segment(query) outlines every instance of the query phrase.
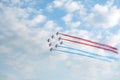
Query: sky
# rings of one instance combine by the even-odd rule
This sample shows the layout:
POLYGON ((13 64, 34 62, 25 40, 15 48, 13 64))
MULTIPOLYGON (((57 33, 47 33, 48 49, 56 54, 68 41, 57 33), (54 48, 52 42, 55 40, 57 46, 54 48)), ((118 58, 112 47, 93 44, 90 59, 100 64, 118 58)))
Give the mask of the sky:
MULTIPOLYGON (((0 0, 0 80, 119 80, 120 78, 120 21, 120 0, 0 0), (110 52, 93 48, 83 46, 78 48, 87 50, 88 51, 104 55, 108 55, 117 57, 118 61, 107 62, 81 56, 68 54, 61 52, 50 52, 49 49, 48 44, 46 40, 52 35, 57 32, 61 32, 88 39, 102 43, 108 44, 117 48, 119 53, 118 55, 110 52)), ((79 47, 74 44, 65 42, 68 45, 77 48, 79 47)))

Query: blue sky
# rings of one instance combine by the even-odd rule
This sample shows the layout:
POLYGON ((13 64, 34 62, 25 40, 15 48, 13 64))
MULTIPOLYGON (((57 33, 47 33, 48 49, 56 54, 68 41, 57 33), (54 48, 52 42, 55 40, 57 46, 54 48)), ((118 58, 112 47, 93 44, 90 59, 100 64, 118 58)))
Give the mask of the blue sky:
MULTIPOLYGON (((119 53, 120 45, 120 1, 118 0, 1 0, 0 3, 0 59, 0 80, 120 80, 120 60, 116 61, 108 62, 98 60, 90 58, 83 57, 75 55, 66 54, 61 52, 55 52, 51 53, 49 50, 48 44, 46 41, 51 35, 57 33, 55 32, 60 32, 69 34, 77 36, 95 41, 108 44, 117 47, 119 53)), ((104 55, 113 56, 120 58, 120 52, 118 55, 102 50, 87 47, 83 46, 83 47, 63 42, 67 45, 72 46, 75 48, 80 48, 92 52, 104 55)))

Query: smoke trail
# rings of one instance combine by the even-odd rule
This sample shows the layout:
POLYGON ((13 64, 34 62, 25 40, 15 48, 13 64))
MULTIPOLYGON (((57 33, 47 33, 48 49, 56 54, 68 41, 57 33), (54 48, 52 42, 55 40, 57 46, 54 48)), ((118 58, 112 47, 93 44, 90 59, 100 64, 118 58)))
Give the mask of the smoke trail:
POLYGON ((93 47, 106 50, 109 51, 116 53, 119 53, 116 51, 114 51, 110 49, 105 48, 98 46, 93 45, 81 42, 71 40, 63 38, 60 38, 63 40, 75 43, 81 44, 93 47))
POLYGON ((81 40, 95 44, 101 46, 110 48, 114 50, 117 50, 117 48, 111 46, 106 44, 103 44, 89 40, 83 38, 75 37, 77 36, 72 36, 67 34, 59 33, 61 35, 73 38, 81 40))
POLYGON ((111 62, 110 60, 98 58, 90 55, 88 55, 77 53, 64 50, 57 49, 53 49, 56 51, 63 52, 71 54, 75 54, 81 56, 83 56, 96 59, 104 61, 111 62))
POLYGON ((89 52, 82 50, 73 48, 66 46, 57 46, 59 47, 69 49, 77 51, 84 52, 84 53, 93 55, 93 56, 105 58, 115 60, 119 60, 117 58, 110 56, 104 56, 97 54, 89 52))

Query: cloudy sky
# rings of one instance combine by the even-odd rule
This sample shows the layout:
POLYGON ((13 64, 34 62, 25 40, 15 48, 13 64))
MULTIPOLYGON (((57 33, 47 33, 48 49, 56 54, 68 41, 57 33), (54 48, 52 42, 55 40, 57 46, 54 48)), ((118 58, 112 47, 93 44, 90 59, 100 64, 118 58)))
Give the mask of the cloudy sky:
MULTIPOLYGON (((74 35, 95 41, 108 44, 118 48, 119 53, 120 45, 120 0, 0 0, 0 80, 120 80, 120 60, 116 61, 108 62, 98 60, 79 56, 75 55, 66 54, 61 52, 57 52, 51 53, 46 40, 53 34, 57 32, 67 33, 73 35, 74 35)), ((106 51, 96 49, 96 50, 88 48, 86 49, 96 53, 98 52, 105 55, 105 53, 120 58, 120 53, 116 55, 106 51)))

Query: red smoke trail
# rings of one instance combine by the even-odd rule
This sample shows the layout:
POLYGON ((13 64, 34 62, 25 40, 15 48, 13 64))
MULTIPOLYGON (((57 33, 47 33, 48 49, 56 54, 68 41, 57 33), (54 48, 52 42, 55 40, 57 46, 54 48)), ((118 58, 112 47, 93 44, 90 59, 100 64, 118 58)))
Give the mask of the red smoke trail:
POLYGON ((81 40, 95 44, 105 47, 107 47, 114 50, 117 50, 117 48, 111 46, 106 44, 103 44, 89 40, 81 38, 75 36, 67 35, 69 34, 58 33, 58 34, 69 37, 81 40))
POLYGON ((119 52, 109 49, 98 46, 93 45, 81 42, 71 40, 63 38, 60 38, 63 40, 76 43, 85 45, 98 48, 101 49, 102 49, 116 53, 117 53, 119 52))

